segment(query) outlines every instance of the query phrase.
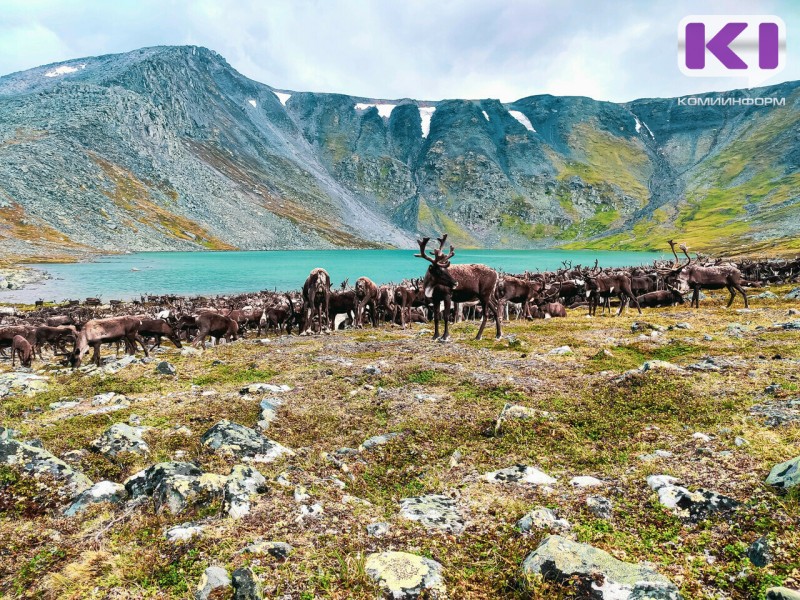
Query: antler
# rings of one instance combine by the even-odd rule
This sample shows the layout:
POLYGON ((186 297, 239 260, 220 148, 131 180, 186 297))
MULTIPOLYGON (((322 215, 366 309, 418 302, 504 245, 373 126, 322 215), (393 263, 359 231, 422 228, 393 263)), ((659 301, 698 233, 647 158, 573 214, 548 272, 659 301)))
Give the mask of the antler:
POLYGON ((680 244, 680 248, 687 258, 688 260, 686 264, 690 264, 692 259, 691 258, 688 252, 688 247, 684 244, 680 244))
POLYGON ((680 261, 675 250, 675 244, 674 240, 671 239, 667 241, 670 246, 675 259, 674 263, 673 268, 678 266, 680 265, 680 261))
POLYGON ((427 245, 430 240, 429 236, 417 241, 420 249, 420 253, 413 256, 419 257, 424 259, 432 263, 436 263, 436 260, 427 255, 425 251, 427 245))

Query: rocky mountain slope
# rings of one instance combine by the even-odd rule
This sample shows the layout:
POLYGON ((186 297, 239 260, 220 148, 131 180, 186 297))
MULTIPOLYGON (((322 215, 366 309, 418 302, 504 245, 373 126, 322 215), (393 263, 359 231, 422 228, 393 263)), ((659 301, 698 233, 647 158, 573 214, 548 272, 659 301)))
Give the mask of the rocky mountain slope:
POLYGON ((517 247, 564 246, 637 249, 661 247, 666 236, 678 235, 696 249, 794 248, 800 224, 800 137, 796 132, 800 113, 797 81, 751 91, 714 94, 707 98, 785 97, 785 106, 692 106, 679 99, 647 99, 619 105, 580 97, 531 96, 506 105, 496 100, 378 100, 344 95, 281 91, 245 78, 214 52, 200 47, 158 47, 44 66, 0 78, 0 252, 7 259, 34 257, 57 259, 97 251, 413 246, 415 235, 447 231, 458 246, 517 247))

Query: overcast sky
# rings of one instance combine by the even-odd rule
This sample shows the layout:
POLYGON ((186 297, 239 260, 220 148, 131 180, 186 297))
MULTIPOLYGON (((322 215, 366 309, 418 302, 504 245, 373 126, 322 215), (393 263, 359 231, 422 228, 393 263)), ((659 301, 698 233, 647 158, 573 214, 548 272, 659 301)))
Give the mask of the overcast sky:
POLYGON ((195 44, 214 49, 242 74, 271 86, 299 91, 338 92, 377 98, 497 98, 506 102, 533 94, 580 95, 616 101, 746 87, 745 79, 703 79, 684 77, 676 67, 678 21, 690 14, 775 14, 787 23, 788 67, 768 84, 800 78, 800 0, 601 1, 597 0, 455 0, 405 1, 289 0, 285 1, 151 0, 0 0, 0 74, 79 57, 128 51, 145 46, 195 44))

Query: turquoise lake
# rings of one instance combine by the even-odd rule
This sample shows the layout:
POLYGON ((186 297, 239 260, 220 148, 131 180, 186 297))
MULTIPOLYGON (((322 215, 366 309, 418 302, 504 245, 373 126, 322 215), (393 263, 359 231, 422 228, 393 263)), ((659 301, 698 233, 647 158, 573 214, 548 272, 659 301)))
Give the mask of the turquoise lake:
MULTIPOLYGON (((348 277, 351 285, 361 276, 367 276, 377 283, 398 282, 403 279, 423 276, 428 264, 413 256, 414 250, 290 250, 286 251, 220 252, 173 252, 137 253, 102 257, 91 263, 32 265, 49 273, 54 278, 22 290, 0 291, 0 302, 30 302, 40 299, 57 301, 99 296, 102 300, 138 298, 142 294, 213 295, 264 290, 281 290, 300 289, 311 268, 322 267, 329 271, 334 287, 348 277)), ((482 263, 509 273, 561 268, 563 260, 591 267, 598 258, 600 266, 609 267, 648 264, 664 255, 657 253, 631 252, 544 250, 461 250, 456 253, 452 263, 482 263)))

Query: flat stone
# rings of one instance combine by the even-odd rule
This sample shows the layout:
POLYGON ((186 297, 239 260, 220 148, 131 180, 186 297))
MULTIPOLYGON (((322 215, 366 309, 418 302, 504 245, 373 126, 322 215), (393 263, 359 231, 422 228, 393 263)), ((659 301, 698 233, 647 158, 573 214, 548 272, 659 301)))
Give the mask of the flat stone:
POLYGON ((573 487, 580 488, 585 488, 603 486, 607 483, 592 476, 576 476, 571 479, 570 483, 573 487))
POLYGON ((286 542, 270 541, 256 541, 244 548, 241 552, 258 555, 268 555, 278 559, 285 560, 289 557, 294 550, 292 546, 286 542))
POLYGON ((764 567, 772 562, 772 554, 769 542, 767 538, 762 536, 751 544, 748 548, 746 554, 748 558, 755 567, 764 567))
POLYGON ((194 464, 185 462, 164 462, 154 464, 147 468, 134 474, 124 482, 125 487, 131 497, 135 499, 141 496, 151 496, 158 485, 161 481, 178 475, 185 476, 198 476, 202 474, 202 470, 194 464))
POLYGON ((393 433, 388 433, 371 437, 363 442, 360 446, 360 449, 364 450, 368 450, 378 446, 383 445, 387 443, 391 440, 401 435, 400 433, 392 432, 393 433))
POLYGON ((765 599, 768 600, 800 600, 800 591, 790 589, 783 587, 774 587, 767 589, 765 599))
POLYGON ((206 568, 201 578, 194 595, 195 600, 208 600, 214 591, 220 589, 226 589, 230 587, 231 581, 226 570, 223 567, 214 566, 206 568))
POLYGON ((61 410, 66 409, 73 408, 79 405, 81 401, 75 400, 65 400, 61 401, 54 402, 49 404, 49 408, 52 410, 61 410))
POLYGON ((410 600, 421 598, 425 593, 427 598, 443 600, 446 596, 446 589, 442 575, 442 566, 437 562, 425 557, 403 552, 382 552, 368 555, 365 564, 365 572, 381 589, 384 598, 395 600, 410 600))
POLYGON ((123 484, 107 481, 100 481, 80 494, 68 508, 64 512, 65 516, 74 516, 87 509, 92 504, 106 502, 117 504, 122 502, 129 496, 123 484))
POLYGON ((400 514, 405 518, 419 522, 429 529, 434 529, 457 535, 464 531, 465 525, 464 519, 458 512, 455 501, 450 497, 443 495, 432 494, 423 496, 406 498, 400 501, 400 514))
POLYGON ((239 458, 248 457, 260 462, 271 462, 286 454, 294 454, 291 450, 274 441, 268 439, 252 429, 226 420, 222 420, 213 426, 201 436, 201 442, 218 453, 229 453, 239 458))
POLYGON ((172 364, 167 361, 160 361, 156 367, 156 372, 160 374, 167 375, 175 375, 177 372, 176 368, 172 364))
POLYGON ((559 519, 551 509, 547 508, 538 508, 531 511, 524 516, 516 523, 516 527, 522 532, 526 533, 531 531, 534 528, 559 531, 567 531, 571 528, 571 524, 565 519, 559 519))
POLYGON ((140 427, 133 427, 124 423, 116 423, 107 430, 97 439, 91 443, 91 448, 96 451, 106 456, 114 457, 121 453, 126 452, 146 456, 150 451, 148 444, 142 439, 142 435, 146 430, 146 428, 140 427))
POLYGON ((370 523, 366 527, 367 534, 372 537, 382 537, 387 536, 390 530, 390 526, 389 523, 385 522, 370 523))
POLYGON ((608 600, 628 600, 653 598, 677 600, 681 599, 678 589, 670 580, 648 567, 618 560, 606 552, 586 544, 571 541, 558 535, 550 535, 543 540, 537 549, 529 554, 523 562, 522 569, 524 575, 541 575, 544 579, 564 582, 576 577, 581 585, 580 597, 608 600))
POLYGON ((558 356, 572 354, 572 349, 568 346, 562 346, 553 349, 547 353, 550 355, 554 355, 558 356))
POLYGON ((766 480, 766 484, 786 490, 800 484, 800 456, 794 458, 774 466, 771 470, 766 480))
POLYGON ((547 485, 556 483, 556 479, 533 467, 519 464, 515 466, 484 474, 484 479, 493 483, 509 483, 539 485, 547 485))
POLYGON ((738 507, 740 503, 734 499, 709 490, 699 489, 694 492, 680 486, 666 485, 658 489, 659 501, 663 506, 670 509, 677 515, 693 522, 697 522, 705 519, 713 513, 722 512, 728 512, 738 507))
POLYGON ((241 389, 239 393, 243 395, 248 394, 282 393, 288 392, 293 389, 289 386, 284 384, 278 385, 267 383, 253 383, 241 389))
POLYGON ((178 514, 191 506, 203 506, 224 498, 225 485, 227 477, 212 473, 204 473, 200 475, 175 475, 162 479, 155 488, 153 492, 153 499, 156 512, 167 510, 173 514, 178 514))

